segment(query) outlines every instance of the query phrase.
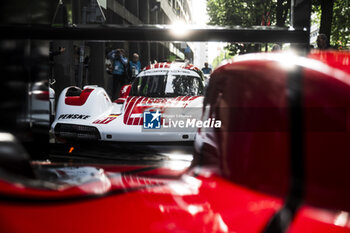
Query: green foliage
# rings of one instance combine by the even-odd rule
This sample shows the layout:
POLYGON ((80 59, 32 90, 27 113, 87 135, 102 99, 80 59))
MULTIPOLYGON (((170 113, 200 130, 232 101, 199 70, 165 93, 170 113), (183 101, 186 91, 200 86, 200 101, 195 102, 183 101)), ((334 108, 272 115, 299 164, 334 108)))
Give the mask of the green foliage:
POLYGON ((314 0, 314 1, 311 2, 316 4, 312 4, 312 16, 314 17, 311 17, 311 25, 316 24, 320 25, 321 15, 321 8, 319 4, 316 3, 318 2, 314 0))
MULTIPOLYGON (((276 25, 276 16, 277 0, 207 0, 207 8, 209 19, 209 25, 232 26, 238 26, 247 27, 259 25, 259 26, 265 21, 265 26, 269 20, 271 25, 276 25)), ((236 44, 230 44, 226 47, 231 51, 231 55, 240 54, 251 52, 256 52, 261 50, 261 46, 258 44, 236 44)))
POLYGON ((348 0, 335 0, 335 1, 333 9, 333 20, 331 32, 331 44, 335 47, 341 49, 346 49, 348 44, 350 43, 350 1, 348 0))
POLYGON ((207 9, 210 21, 209 20, 209 24, 214 25, 230 26, 237 25, 245 27, 256 25, 261 25, 262 16, 269 12, 270 12, 271 21, 275 23, 275 15, 274 13, 276 9, 276 1, 270 0, 262 1, 264 0, 248 0, 244 1, 240 0, 207 0, 207 9))
MULTIPOLYGON (((240 25, 238 26, 248 27, 256 25, 261 25, 262 19, 269 11, 271 25, 276 25, 277 20, 276 15, 280 15, 279 21, 284 25, 288 24, 288 10, 290 1, 286 0, 207 0, 207 9, 209 17, 209 25, 232 26, 240 25), (278 8, 278 3, 280 3, 280 8, 278 8)), ((350 42, 350 0, 334 0, 332 25, 330 42, 332 46, 336 48, 345 49, 350 42)), ((227 47, 231 52, 231 54, 239 54, 261 50, 261 46, 252 44, 231 44, 227 47)), ((321 13, 321 0, 312 0, 312 11, 316 17, 313 16, 312 23, 320 24, 321 13)))
POLYGON ((230 56, 230 51, 226 50, 225 50, 221 52, 220 55, 215 58, 212 63, 212 68, 215 69, 219 64, 220 66, 221 62, 225 60, 225 59, 229 59, 234 57, 231 55, 230 56))
POLYGON ((176 60, 176 56, 174 55, 169 55, 168 61, 170 62, 174 62, 176 60))
MULTIPOLYGON (((342 49, 349 49, 350 37, 350 0, 334 0, 333 12, 331 32, 330 43, 333 48, 342 49)), ((321 0, 312 0, 312 11, 316 16, 312 22, 313 23, 320 24, 321 14, 322 14, 321 7, 321 0)))

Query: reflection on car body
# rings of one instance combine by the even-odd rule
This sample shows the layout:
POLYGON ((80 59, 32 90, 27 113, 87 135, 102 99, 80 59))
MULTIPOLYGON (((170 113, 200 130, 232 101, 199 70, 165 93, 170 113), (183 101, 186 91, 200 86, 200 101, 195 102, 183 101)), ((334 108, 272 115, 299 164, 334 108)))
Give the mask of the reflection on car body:
POLYGON ((197 156, 192 165, 188 165, 179 170, 169 166, 97 164, 84 165, 43 162, 29 162, 24 152, 19 153, 16 141, 10 135, 0 135, 0 142, 12 148, 4 150, 13 163, 27 169, 15 170, 8 163, 0 163, 0 191, 2 200, 0 204, 1 228, 6 232, 60 232, 69 230, 73 232, 127 232, 270 232, 277 228, 279 232, 350 232, 349 220, 350 204, 348 200, 350 194, 348 174, 350 134, 348 128, 323 128, 318 119, 331 125, 335 122, 348 121, 348 115, 344 118, 338 108, 350 109, 350 86, 349 53, 324 52, 320 53, 314 52, 308 58, 281 54, 258 54, 243 56, 215 70, 212 74, 205 101, 205 117, 214 116, 222 121, 222 127, 209 132, 200 130, 196 139, 197 156), (296 135, 304 137, 305 149, 299 154, 289 153, 295 144, 289 129, 274 127, 290 125, 288 111, 304 110, 302 116, 306 128, 296 135), (301 78, 292 74, 301 74, 303 79, 303 105, 291 110, 288 100, 297 89, 288 89, 288 79, 301 78), (263 114, 238 118, 236 109, 258 109, 263 114), (319 118, 313 117, 314 108, 321 109, 319 118), (282 60, 287 58, 294 62, 286 67, 282 60), (263 110, 276 109, 273 115, 265 114, 263 110), (295 175, 301 167, 304 173, 300 176, 295 175), (13 224, 20 218, 22 224, 13 224), (295 164, 296 157, 303 159, 295 164), (210 150, 205 149, 206 144, 210 146, 210 150), (213 139, 208 144, 206 138, 213 139))

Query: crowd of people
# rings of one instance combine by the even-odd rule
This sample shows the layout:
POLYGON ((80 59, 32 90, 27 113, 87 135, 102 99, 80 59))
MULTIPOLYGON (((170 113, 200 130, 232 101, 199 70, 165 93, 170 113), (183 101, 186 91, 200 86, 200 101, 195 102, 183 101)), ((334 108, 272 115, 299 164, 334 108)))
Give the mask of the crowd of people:
MULTIPOLYGON (((124 49, 115 49, 110 51, 107 55, 107 60, 109 58, 110 64, 107 68, 108 73, 112 74, 111 92, 110 90, 112 99, 117 99, 121 88, 125 85, 131 83, 136 77, 141 70, 141 65, 139 56, 137 53, 133 53, 132 58, 129 60, 124 49)), ((320 34, 317 39, 317 45, 318 49, 327 49, 328 42, 327 38, 324 34, 320 34)), ((212 68, 210 68, 208 62, 204 62, 204 67, 200 70, 206 75, 210 75, 212 72, 212 68)), ((282 50, 281 46, 277 44, 274 44, 271 50, 273 52, 278 52, 282 50)))
MULTIPOLYGON (((111 94, 111 98, 114 99, 118 98, 119 93, 121 88, 125 85, 133 82, 133 81, 141 70, 141 65, 139 55, 136 53, 134 53, 131 60, 128 59, 126 53, 124 49, 114 49, 107 54, 107 58, 110 62, 110 64, 107 68, 107 72, 111 74, 112 76, 111 88, 110 92, 111 94)), ((208 62, 205 62, 202 71, 205 74, 211 74, 212 70, 209 66, 208 62)))
POLYGON ((111 95, 112 99, 117 99, 121 88, 125 85, 132 82, 141 70, 141 65, 138 53, 134 53, 131 60, 127 59, 126 53, 124 49, 116 49, 111 51, 107 54, 107 58, 110 60, 110 65, 108 68, 108 73, 112 74, 111 95))

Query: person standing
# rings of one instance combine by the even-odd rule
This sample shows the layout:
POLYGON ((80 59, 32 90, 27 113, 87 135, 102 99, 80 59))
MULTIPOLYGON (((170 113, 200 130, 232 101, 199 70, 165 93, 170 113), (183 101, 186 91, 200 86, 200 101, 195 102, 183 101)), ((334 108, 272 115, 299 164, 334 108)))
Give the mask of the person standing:
POLYGON ((55 66, 54 58, 59 55, 66 51, 64 47, 59 47, 57 51, 53 51, 53 46, 51 42, 50 46, 49 57, 49 83, 55 83, 56 81, 54 77, 54 64, 55 66))
POLYGON ((212 70, 209 66, 207 61, 206 63, 205 61, 204 66, 202 69, 202 72, 205 74, 211 74, 212 70))
POLYGON ((129 81, 130 83, 133 82, 136 77, 141 71, 141 64, 139 60, 139 55, 136 53, 134 53, 131 61, 129 61, 129 81))
POLYGON ((128 60, 125 55, 125 51, 122 49, 111 50, 107 55, 107 58, 110 59, 112 66, 112 73, 113 77, 112 80, 111 96, 112 100, 118 99, 120 90, 126 83, 127 81, 127 68, 128 60))
POLYGON ((317 45, 318 49, 323 50, 328 49, 328 40, 326 35, 324 34, 319 34, 317 38, 317 45))
POLYGON ((276 44, 274 44, 271 51, 274 52, 280 52, 281 50, 281 49, 280 45, 276 44))

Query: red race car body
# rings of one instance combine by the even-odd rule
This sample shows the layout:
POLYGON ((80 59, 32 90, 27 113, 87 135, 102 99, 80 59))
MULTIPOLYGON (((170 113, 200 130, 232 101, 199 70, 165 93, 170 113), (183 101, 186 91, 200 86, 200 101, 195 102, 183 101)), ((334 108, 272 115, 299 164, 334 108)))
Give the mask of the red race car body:
POLYGON ((350 232, 350 182, 348 173, 350 146, 349 117, 347 113, 350 106, 350 77, 349 66, 350 54, 343 52, 312 52, 307 58, 288 54, 258 54, 242 56, 216 69, 212 74, 204 102, 204 116, 222 120, 222 128, 209 131, 200 131, 196 138, 196 156, 193 166, 184 165, 181 169, 170 166, 154 167, 150 166, 84 165, 65 166, 58 164, 31 164, 36 180, 28 175, 15 176, 5 171, 1 173, 0 190, 0 232, 212 232, 350 232))

